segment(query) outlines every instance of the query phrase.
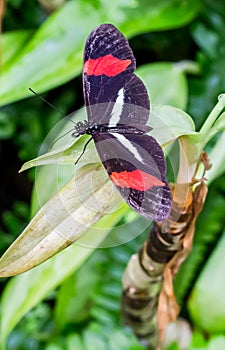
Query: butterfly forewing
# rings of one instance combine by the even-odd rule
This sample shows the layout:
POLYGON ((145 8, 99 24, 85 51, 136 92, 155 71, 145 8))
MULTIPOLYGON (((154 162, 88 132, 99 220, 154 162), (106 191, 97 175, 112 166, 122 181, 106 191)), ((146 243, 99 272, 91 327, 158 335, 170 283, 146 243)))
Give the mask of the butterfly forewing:
MULTIPOLYGON (((118 97, 118 92, 124 87, 125 83, 131 79, 136 65, 133 53, 125 37, 111 24, 103 24, 95 29, 89 36, 86 43, 84 53, 83 76, 83 81, 84 97, 87 108, 89 119, 92 122, 96 122, 99 124, 107 123, 107 115, 109 119, 109 113, 101 113, 103 110, 96 108, 96 104, 102 104, 111 102, 114 103, 118 97)), ((113 108, 113 104, 111 104, 111 109, 113 108)))
POLYGON ((95 29, 88 37, 84 53, 83 77, 84 95, 85 103, 87 108, 89 125, 94 126, 92 134, 99 155, 111 179, 122 196, 131 207, 148 218, 163 221, 168 217, 171 205, 171 194, 165 177, 166 169, 164 156, 161 148, 155 139, 145 134, 151 128, 146 125, 149 117, 150 104, 146 89, 142 81, 133 73, 135 68, 135 58, 126 38, 111 24, 103 24, 95 29))
POLYGON ((146 129, 146 124, 148 120, 149 116, 150 104, 148 96, 147 91, 142 81, 133 73, 131 79, 125 82, 124 86, 118 91, 118 96, 112 110, 120 111, 120 113, 114 113, 112 112, 110 116, 109 125, 113 125, 117 123, 123 124, 129 126, 135 126, 143 131, 149 131, 149 127, 146 129))

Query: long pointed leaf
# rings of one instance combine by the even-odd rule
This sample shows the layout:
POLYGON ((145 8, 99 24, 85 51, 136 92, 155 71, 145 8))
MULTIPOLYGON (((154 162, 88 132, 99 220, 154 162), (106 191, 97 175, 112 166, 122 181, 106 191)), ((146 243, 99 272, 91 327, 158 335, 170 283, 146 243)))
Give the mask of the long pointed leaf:
POLYGON ((43 206, 31 221, 24 231, 10 247, 5 253, 0 260, 0 277, 15 275, 24 272, 46 260, 79 238, 112 207, 119 202, 119 195, 113 190, 104 170, 101 166, 92 165, 84 167, 78 171, 75 177, 65 186, 50 200, 43 206))
POLYGON ((0 85, 1 105, 21 99, 30 96, 29 87, 31 87, 40 93, 46 91, 67 81, 78 75, 81 71, 83 45, 88 35, 95 26, 105 22, 111 22, 120 28, 126 36, 134 35, 145 31, 175 28, 184 25, 189 21, 197 14, 199 7, 199 3, 194 0, 186 2, 174 0, 170 1, 151 2, 151 4, 143 0, 136 3, 126 2, 121 5, 121 0, 114 0, 113 2, 103 1, 98 3, 96 11, 96 5, 91 2, 86 2, 79 0, 70 0, 60 10, 52 14, 48 19, 40 28, 14 61, 1 76, 0 85), (132 17, 132 26, 129 24, 132 17))

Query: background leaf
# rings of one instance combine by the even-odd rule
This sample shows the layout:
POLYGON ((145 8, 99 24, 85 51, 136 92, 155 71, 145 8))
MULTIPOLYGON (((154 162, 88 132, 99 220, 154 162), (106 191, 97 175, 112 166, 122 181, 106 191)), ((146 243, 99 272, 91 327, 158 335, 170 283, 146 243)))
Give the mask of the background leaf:
POLYGON ((2 53, 1 57, 2 63, 1 69, 3 72, 6 71, 8 66, 12 64, 13 59, 17 59, 17 55, 19 55, 19 53, 29 40, 32 35, 32 31, 26 30, 21 30, 19 31, 9 32, 2 35, 1 40, 2 50, 1 54, 2 53))
POLYGON ((144 65, 138 69, 137 74, 145 83, 148 88, 148 92, 151 100, 153 104, 167 104, 181 109, 185 109, 187 105, 187 98, 188 94, 187 89, 187 83, 184 70, 183 72, 180 64, 166 63, 159 63, 144 65), (177 94, 174 94, 174 91, 179 91, 179 99, 177 94))
POLYGON ((225 238, 225 234, 223 234, 218 244, 202 272, 190 296, 188 305, 191 316, 194 321, 199 327, 203 329, 207 332, 214 333, 223 332, 225 327, 225 305, 223 296, 224 294, 223 292, 225 288, 224 271, 225 261, 224 254, 225 238), (209 305, 206 310, 205 305, 209 305), (210 317, 207 316, 210 314, 210 317))
POLYGON ((162 1, 150 5, 144 0, 140 0, 137 8, 128 2, 122 7, 119 0, 117 0, 110 4, 106 1, 98 4, 97 10, 92 2, 85 2, 80 0, 67 2, 62 8, 52 15, 40 29, 34 35, 32 39, 14 60, 12 65, 7 67, 6 71, 1 75, 0 85, 1 105, 26 97, 32 96, 28 89, 31 87, 40 93, 54 87, 67 81, 81 72, 82 56, 83 47, 85 40, 92 29, 101 23, 108 22, 112 22, 116 25, 123 31, 124 35, 133 35, 148 30, 153 30, 167 28, 173 28, 182 25, 195 16, 199 8, 198 2, 194 0, 185 2, 183 7, 181 2, 174 0, 169 3, 162 1), (130 20, 131 16, 133 21, 133 27, 130 26, 130 20), (121 21, 118 17, 118 11, 120 13, 121 21))

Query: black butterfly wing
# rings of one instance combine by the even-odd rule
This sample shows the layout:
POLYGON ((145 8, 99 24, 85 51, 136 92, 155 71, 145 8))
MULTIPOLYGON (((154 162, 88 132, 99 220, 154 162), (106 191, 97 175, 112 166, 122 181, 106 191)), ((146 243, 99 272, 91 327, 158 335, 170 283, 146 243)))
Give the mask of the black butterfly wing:
POLYGON ((86 43, 84 53, 83 76, 83 85, 85 102, 87 109, 89 122, 100 125, 105 124, 116 124, 113 117, 115 114, 115 109, 117 109, 117 116, 116 121, 122 124, 127 124, 131 125, 140 124, 145 125, 149 116, 149 101, 147 92, 145 87, 141 80, 133 73, 136 66, 135 59, 132 51, 126 38, 112 24, 103 24, 96 28, 89 36, 86 43), (138 116, 134 109, 135 105, 140 107, 140 112, 138 116), (127 104, 132 104, 128 109, 127 104), (129 90, 126 89, 129 82, 129 90))
POLYGON ((163 221, 168 217, 171 206, 171 193, 165 177, 166 167, 164 156, 161 148, 153 137, 146 135, 119 134, 117 133, 98 133, 93 135, 96 145, 97 150, 104 166, 108 173, 110 178, 128 204, 134 209, 142 215, 151 220, 163 221))

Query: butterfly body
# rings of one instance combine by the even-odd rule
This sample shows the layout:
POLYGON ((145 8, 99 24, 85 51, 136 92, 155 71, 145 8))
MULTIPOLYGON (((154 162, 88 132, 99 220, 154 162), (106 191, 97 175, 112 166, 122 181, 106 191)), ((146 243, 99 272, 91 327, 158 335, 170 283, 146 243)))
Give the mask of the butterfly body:
POLYGON ((77 123, 73 136, 86 134, 91 135, 94 141, 101 160, 110 178, 126 202, 135 210, 147 218, 162 221, 168 217, 171 206, 171 193, 165 177, 166 167, 164 156, 161 148, 154 138, 146 134, 152 129, 147 124, 150 108, 150 104, 146 88, 141 80, 133 73, 136 66, 135 58, 126 38, 112 24, 103 24, 92 31, 87 40, 84 51, 83 82, 84 98, 88 115, 88 121, 77 123))

